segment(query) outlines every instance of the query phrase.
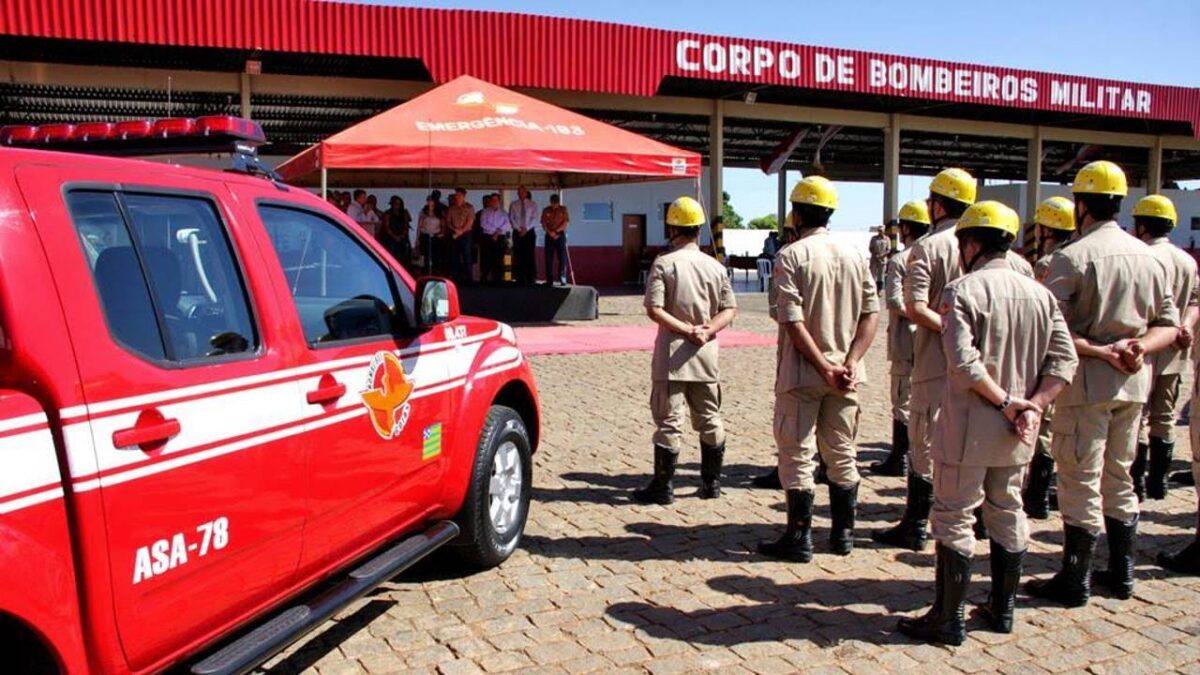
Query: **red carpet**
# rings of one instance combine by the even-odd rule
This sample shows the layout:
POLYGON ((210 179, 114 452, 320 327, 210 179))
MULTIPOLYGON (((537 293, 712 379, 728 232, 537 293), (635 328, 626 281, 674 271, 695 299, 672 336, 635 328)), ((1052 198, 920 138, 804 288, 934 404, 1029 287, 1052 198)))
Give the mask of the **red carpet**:
MULTIPOLYGON (((579 354, 631 351, 652 351, 657 328, 651 325, 636 326, 608 326, 602 327, 568 326, 528 327, 516 329, 520 347, 526 355, 579 354)), ((719 345, 724 348, 749 347, 775 347, 775 338, 745 331, 725 330, 718 335, 719 345)))

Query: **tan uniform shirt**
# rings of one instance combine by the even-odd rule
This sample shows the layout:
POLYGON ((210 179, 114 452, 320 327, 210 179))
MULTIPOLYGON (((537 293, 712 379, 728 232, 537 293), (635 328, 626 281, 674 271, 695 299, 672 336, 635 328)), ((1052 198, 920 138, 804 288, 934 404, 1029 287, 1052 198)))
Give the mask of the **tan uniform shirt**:
POLYGON ((942 297, 943 330, 941 340, 948 362, 948 388, 940 418, 941 432, 934 444, 933 457, 941 463, 980 466, 1016 466, 1031 460, 1034 446, 1020 443, 1011 424, 998 409, 970 389, 989 375, 1003 390, 1024 398, 1030 397, 1043 376, 1054 376, 1070 382, 1079 363, 1067 325, 1051 293, 1032 279, 1014 271, 1005 259, 996 259, 948 284, 942 297))
MULTIPOLYGON (((1191 256, 1170 242, 1167 237, 1160 237, 1147 242, 1153 252, 1165 266, 1171 285, 1172 297, 1181 319, 1187 308, 1199 305, 1197 277, 1197 264, 1191 256)), ((1153 355, 1153 375, 1168 375, 1181 374, 1187 371, 1188 363, 1187 352, 1172 345, 1153 355)))
POLYGON ((460 205, 452 205, 447 208, 445 222, 451 234, 459 234, 470 231, 473 226, 475 212, 474 207, 470 204, 465 202, 460 205))
MULTIPOLYGON (((804 322, 818 347, 832 364, 843 364, 861 316, 879 311, 875 283, 866 262, 859 253, 834 241, 824 227, 806 234, 780 252, 776 259, 773 278, 778 294, 777 319, 780 324, 804 322)), ((824 379, 796 348, 787 334, 782 332, 775 392, 784 393, 800 387, 827 387, 824 379)), ((860 380, 865 380, 865 371, 859 373, 860 380)))
POLYGON ((1059 251, 1068 244, 1070 240, 1057 243, 1050 251, 1038 258, 1033 267, 1034 271, 1034 278, 1040 282, 1044 282, 1049 270, 1051 258, 1059 251))
MULTIPOLYGON (((907 265, 907 274, 904 279, 904 298, 906 303, 923 302, 936 311, 946 284, 962 275, 959 255, 958 244, 954 229, 958 219, 944 219, 935 224, 934 230, 914 243, 907 265)), ((912 383, 916 384, 946 377, 946 363, 939 334, 918 325, 915 332, 912 383)), ((1032 269, 1028 262, 1015 253, 1009 252, 1005 259, 1010 268, 1028 277, 1032 277, 1032 269)))
POLYGON ((884 297, 886 306, 890 313, 888 329, 887 357, 890 362, 890 374, 903 376, 911 373, 913 365, 915 325, 906 317, 903 293, 903 282, 906 275, 908 259, 912 249, 907 248, 889 257, 885 274, 884 297))
MULTIPOLYGON (((692 325, 705 324, 722 310, 736 307, 736 301, 727 272, 721 264, 691 244, 658 256, 653 263, 647 283, 644 301, 645 307, 660 307, 679 320, 692 325)), ((717 339, 699 347, 684 336, 659 326, 652 361, 652 379, 656 381, 719 382, 717 339)))
POLYGON ((565 206, 560 204, 547 206, 542 213, 541 220, 545 232, 556 235, 566 230, 569 219, 568 211, 565 206))
MULTIPOLYGON (((1102 345, 1142 336, 1150 326, 1177 326, 1179 319, 1165 268, 1148 246, 1122 230, 1114 220, 1093 225, 1078 239, 1061 249, 1051 259, 1045 284, 1055 297, 1073 335, 1102 345)), ((1076 406, 1112 401, 1143 403, 1147 400, 1151 381, 1150 368, 1144 368, 1132 376, 1119 372, 1100 359, 1086 358, 1071 383, 1056 402, 1057 406, 1076 406)))

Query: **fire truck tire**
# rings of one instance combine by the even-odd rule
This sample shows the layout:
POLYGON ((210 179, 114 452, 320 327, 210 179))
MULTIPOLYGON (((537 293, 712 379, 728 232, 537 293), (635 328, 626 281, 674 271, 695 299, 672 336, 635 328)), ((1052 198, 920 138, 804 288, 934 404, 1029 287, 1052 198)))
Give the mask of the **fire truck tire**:
POLYGON ((11 616, 0 614, 0 667, 0 671, 18 673, 25 675, 58 675, 61 671, 54 655, 35 632, 11 616))
POLYGON ((507 559, 520 543, 530 504, 532 476, 532 455, 530 438, 524 422, 516 410, 495 404, 488 411, 481 432, 466 500, 456 519, 462 533, 452 546, 463 562, 472 568, 485 569, 497 566, 507 559))

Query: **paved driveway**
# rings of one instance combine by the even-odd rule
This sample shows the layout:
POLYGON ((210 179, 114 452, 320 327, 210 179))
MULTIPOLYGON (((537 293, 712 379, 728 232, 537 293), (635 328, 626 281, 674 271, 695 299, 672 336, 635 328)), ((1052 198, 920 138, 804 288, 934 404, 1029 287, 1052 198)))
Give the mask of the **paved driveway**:
MULTIPOLYGON (((1041 605, 1020 595, 1015 634, 1007 636, 975 631, 961 648, 943 648, 916 644, 892 632, 897 616, 917 612, 932 599, 932 551, 922 554, 873 547, 866 533, 895 519, 904 500, 902 478, 867 478, 862 487, 857 550, 845 559, 822 552, 829 524, 827 492, 818 492, 814 560, 806 565, 770 561, 752 552, 756 541, 775 535, 783 520, 781 494, 749 489, 748 477, 773 461, 771 419, 774 349, 758 347, 722 351, 728 448, 728 474, 723 499, 703 502, 693 496, 698 480, 698 449, 684 454, 673 507, 631 505, 627 492, 645 480, 652 463, 647 352, 533 357, 545 409, 545 438, 536 460, 534 501, 524 545, 501 569, 465 577, 429 564, 390 583, 269 665, 269 673, 583 673, 719 671, 723 673, 874 672, 920 669, 924 672, 1200 672, 1200 580, 1168 576, 1151 564, 1156 550, 1182 546, 1190 536, 1195 504, 1192 490, 1176 488, 1165 502, 1151 502, 1143 515, 1136 597, 1125 602, 1098 597, 1086 608, 1070 610, 1041 605)), ((883 329, 869 356, 860 437, 862 464, 883 456, 890 433, 883 329)), ((1035 524, 1025 574, 1043 575, 1056 568, 1062 524, 1055 518, 1035 524)), ((637 298, 604 298, 600 325, 631 325, 645 322, 637 298)), ((761 295, 743 296, 738 329, 774 335, 761 295)), ((985 544, 980 546, 971 598, 981 602, 987 593, 985 544)), ((1182 435, 1175 468, 1183 468, 1189 449, 1182 435)), ((1097 558, 1105 560, 1103 540, 1097 558)))

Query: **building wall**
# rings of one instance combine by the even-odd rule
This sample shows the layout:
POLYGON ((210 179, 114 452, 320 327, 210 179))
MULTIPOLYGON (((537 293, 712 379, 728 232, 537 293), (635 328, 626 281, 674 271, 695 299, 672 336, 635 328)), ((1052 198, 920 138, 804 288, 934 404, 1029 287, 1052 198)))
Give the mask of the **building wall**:
MULTIPOLYGON (((623 260, 622 217, 630 213, 646 216, 646 246, 652 250, 666 245, 664 217, 665 206, 681 195, 698 197, 696 183, 691 180, 673 180, 571 189, 562 192, 562 202, 568 209, 571 219, 568 231, 568 245, 577 283, 598 286, 616 286, 622 284, 623 260), (611 204, 611 217, 597 220, 586 220, 585 209, 586 204, 611 204)), ((381 208, 385 208, 392 195, 399 195, 415 218, 430 190, 373 188, 366 190, 377 197, 381 208)), ((538 249, 536 254, 540 275, 544 274, 543 233, 538 225, 538 249)), ((547 207, 552 191, 534 190, 532 196, 539 208, 547 207)), ((480 209, 482 191, 469 191, 467 200, 480 209)), ((455 186, 430 186, 441 190, 443 200, 448 200, 455 186)), ((505 206, 516 199, 516 190, 509 190, 504 195, 505 206)), ((700 195, 707 195, 707 170, 705 170, 700 195)), ((702 242, 709 243, 711 238, 706 230, 702 242)), ((334 189, 351 191, 355 188, 340 186, 334 189)))

